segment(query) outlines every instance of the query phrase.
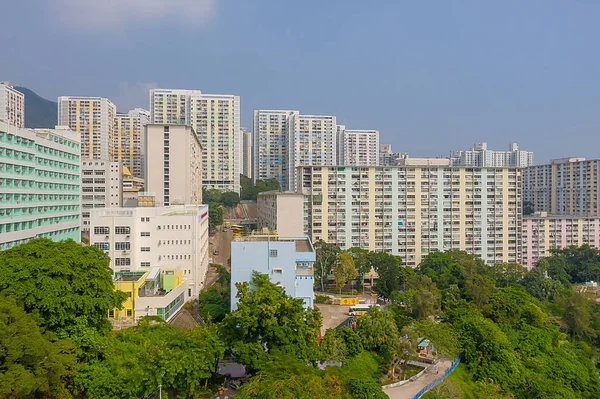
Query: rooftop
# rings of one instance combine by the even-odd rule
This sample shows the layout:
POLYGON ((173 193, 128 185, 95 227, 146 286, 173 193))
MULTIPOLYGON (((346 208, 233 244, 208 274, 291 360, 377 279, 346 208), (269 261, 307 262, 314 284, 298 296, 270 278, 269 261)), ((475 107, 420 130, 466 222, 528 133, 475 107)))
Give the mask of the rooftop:
POLYGON ((280 237, 276 235, 250 235, 246 236, 241 236, 233 239, 237 242, 295 242, 296 252, 314 252, 312 245, 308 237, 280 237))

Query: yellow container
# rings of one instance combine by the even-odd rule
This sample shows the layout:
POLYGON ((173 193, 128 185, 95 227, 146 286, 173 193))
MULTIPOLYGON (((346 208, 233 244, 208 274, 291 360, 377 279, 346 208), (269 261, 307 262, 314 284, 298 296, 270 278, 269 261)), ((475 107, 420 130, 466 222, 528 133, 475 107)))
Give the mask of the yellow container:
POLYGON ((357 305, 358 303, 358 297, 354 297, 352 298, 341 298, 339 304, 342 305, 357 305))

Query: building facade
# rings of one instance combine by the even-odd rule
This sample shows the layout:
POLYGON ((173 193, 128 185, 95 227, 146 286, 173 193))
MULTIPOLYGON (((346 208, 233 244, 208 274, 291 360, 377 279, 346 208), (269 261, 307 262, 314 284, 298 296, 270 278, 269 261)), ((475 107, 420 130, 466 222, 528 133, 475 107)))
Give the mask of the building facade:
POLYGON ((204 288, 208 264, 208 205, 192 206, 185 206, 94 209, 91 213, 90 224, 90 245, 94 245, 106 253, 110 258, 110 266, 115 273, 150 272, 155 268, 174 271, 180 270, 185 287, 181 289, 183 302, 196 298, 200 290, 204 288))
POLYGON ((600 216, 600 197, 599 193, 600 169, 600 160, 587 160, 583 158, 564 158, 552 160, 550 164, 532 166, 524 169, 523 176, 524 201, 532 205, 534 210, 538 212, 545 212, 554 215, 596 217, 600 216))
POLYGON ((523 218, 522 231, 522 266, 530 269, 534 267, 540 258, 551 256, 550 250, 566 248, 572 245, 579 246, 586 244, 597 249, 600 248, 600 217, 589 218, 572 216, 549 216, 544 212, 540 212, 530 216, 523 218))
POLYGON ((224 191, 240 192, 240 182, 239 177, 242 172, 242 153, 243 139, 240 128, 240 96, 228 95, 205 94, 198 90, 153 89, 150 93, 151 119, 152 123, 191 125, 197 134, 203 149, 202 160, 202 184, 208 188, 218 189, 224 191))
POLYGON ((338 143, 337 165, 362 166, 375 166, 379 165, 379 132, 376 130, 347 130, 344 125, 338 125, 338 135, 337 139, 338 143))
POLYGON ((115 161, 101 160, 81 160, 81 171, 82 177, 81 181, 82 193, 81 197, 82 207, 82 225, 81 230, 85 233, 89 233, 90 215, 91 210, 99 208, 117 208, 122 206, 123 191, 121 166, 119 162, 115 161))
POLYGON ((116 161, 121 162, 124 167, 127 167, 134 177, 144 179, 145 159, 143 151, 145 147, 143 131, 150 120, 150 111, 139 108, 130 111, 126 114, 117 114, 115 118, 114 127, 113 153, 116 161))
POLYGON ((68 126, 70 129, 79 133, 81 140, 81 157, 87 159, 104 159, 113 160, 114 152, 113 139, 114 141, 114 122, 116 114, 116 107, 111 101, 105 98, 97 97, 61 96, 58 99, 58 124, 62 126, 68 126))
POLYGON ((274 191, 257 194, 257 208, 258 216, 257 220, 258 228, 262 229, 266 228, 270 231, 276 231, 278 236, 285 237, 297 237, 305 235, 304 204, 304 194, 295 192, 285 192, 274 191))
POLYGON ((416 267, 425 256, 434 251, 464 250, 479 256, 488 264, 506 262, 519 264, 521 255, 522 182, 520 168, 479 168, 430 166, 400 167, 313 167, 298 168, 300 190, 308 196, 305 210, 308 223, 308 234, 313 242, 321 239, 345 249, 358 247, 374 251, 388 252, 401 257, 404 265, 416 267))
POLYGON ((79 137, 76 133, 65 129, 21 129, 0 121, 0 250, 7 249, 36 237, 45 237, 57 241, 68 239, 80 242, 81 212, 81 173, 79 137))
POLYGON ((479 143, 475 143, 472 148, 466 151, 460 150, 451 152, 452 164, 456 166, 491 167, 525 167, 532 166, 534 161, 534 156, 533 152, 520 150, 517 143, 511 143, 509 146, 509 151, 497 151, 489 150, 486 141, 479 143))
POLYGON ((157 206, 166 206, 178 204, 202 204, 202 147, 198 138, 192 127, 186 125, 148 124, 145 131, 146 181, 146 191, 154 193, 157 206))
POLYGON ((379 149, 379 165, 384 166, 398 166, 398 160, 401 158, 408 158, 408 152, 401 152, 397 153, 393 152, 391 144, 380 144, 379 149))
POLYGON ((25 128, 24 117, 25 110, 24 101, 24 94, 15 89, 14 84, 4 81, 0 81, 0 121, 3 121, 8 124, 21 128, 25 128))
POLYGON ((315 165, 322 166, 335 165, 337 162, 337 125, 335 116, 303 115, 292 114, 288 128, 289 132, 289 142, 294 144, 289 146, 289 157, 288 190, 295 191, 296 179, 296 167, 301 166, 315 165))
POLYGON ((299 115, 299 111, 287 110, 254 110, 253 135, 253 181, 259 180, 274 179, 278 180, 282 188, 288 188, 290 185, 288 181, 289 175, 289 146, 290 142, 289 133, 290 116, 295 115, 299 115))
POLYGON ((245 128, 241 128, 241 133, 243 137, 243 159, 242 174, 248 178, 252 178, 252 143, 253 145, 252 133, 245 128))
POLYGON ((302 299, 307 308, 313 308, 313 289, 314 281, 313 268, 316 257, 311 241, 308 237, 284 238, 273 236, 247 236, 238 238, 231 243, 231 307, 234 311, 237 307, 237 292, 236 283, 243 282, 250 282, 254 271, 267 274, 272 282, 278 284, 284 288, 287 295, 302 299))

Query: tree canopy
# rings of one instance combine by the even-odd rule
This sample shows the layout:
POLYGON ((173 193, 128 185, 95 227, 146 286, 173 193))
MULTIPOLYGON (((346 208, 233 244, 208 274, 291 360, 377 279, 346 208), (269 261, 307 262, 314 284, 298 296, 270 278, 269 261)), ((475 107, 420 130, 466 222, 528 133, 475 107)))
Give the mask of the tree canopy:
POLYGON ((121 292, 115 291, 108 256, 94 246, 88 247, 79 245, 72 240, 56 242, 43 238, 38 238, 0 253, 0 292, 4 295, 15 297, 19 303, 23 303, 26 312, 39 314, 43 328, 68 336, 78 325, 92 328, 104 335, 113 328, 107 318, 109 309, 120 308, 126 296, 121 292))

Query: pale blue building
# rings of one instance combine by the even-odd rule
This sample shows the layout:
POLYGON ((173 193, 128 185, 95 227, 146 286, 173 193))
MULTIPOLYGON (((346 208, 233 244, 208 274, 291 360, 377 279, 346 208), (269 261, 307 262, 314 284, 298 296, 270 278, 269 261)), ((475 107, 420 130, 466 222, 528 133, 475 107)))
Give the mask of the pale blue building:
POLYGON ((316 257, 315 251, 309 237, 282 238, 277 236, 244 236, 231 243, 231 306, 233 311, 237 306, 237 292, 236 283, 251 281, 253 270, 268 275, 271 281, 278 284, 284 288, 287 295, 302 299, 307 308, 313 307, 313 289, 314 283, 313 268, 316 257))

